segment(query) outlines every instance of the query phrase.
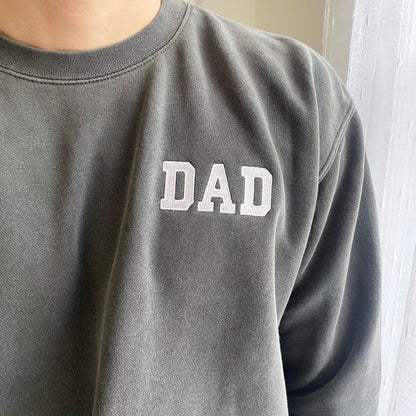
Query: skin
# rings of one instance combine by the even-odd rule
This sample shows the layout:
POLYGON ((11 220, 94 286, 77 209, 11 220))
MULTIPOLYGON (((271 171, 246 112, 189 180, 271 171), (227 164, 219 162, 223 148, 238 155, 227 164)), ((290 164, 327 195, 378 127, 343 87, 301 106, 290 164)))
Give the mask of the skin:
POLYGON ((55 51, 78 51, 102 48, 122 41, 130 37, 148 25, 158 13, 162 0, 0 0, 0 34, 16 42, 40 49, 55 51))

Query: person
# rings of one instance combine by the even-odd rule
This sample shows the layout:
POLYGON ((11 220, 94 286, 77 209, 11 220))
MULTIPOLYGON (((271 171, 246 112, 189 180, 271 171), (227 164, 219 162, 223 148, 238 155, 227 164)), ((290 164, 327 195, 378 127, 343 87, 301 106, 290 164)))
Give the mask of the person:
POLYGON ((376 204, 360 115, 350 93, 328 61, 312 48, 295 39, 239 23, 182 0, 92 0, 50 1, 0 0, 0 136, 1 390, 0 411, 2 415, 145 415, 376 416, 380 382, 380 244, 376 204))

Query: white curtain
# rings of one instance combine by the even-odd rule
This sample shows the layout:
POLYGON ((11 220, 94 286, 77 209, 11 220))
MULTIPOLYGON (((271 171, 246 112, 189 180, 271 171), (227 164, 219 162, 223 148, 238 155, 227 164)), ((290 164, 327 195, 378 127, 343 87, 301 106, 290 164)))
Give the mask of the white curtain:
MULTIPOLYGON (((363 122, 366 146, 378 207, 381 238, 383 279, 382 286, 382 382, 378 416, 416 416, 416 0, 356 0, 353 6, 351 36, 348 51, 348 72, 346 85, 354 98, 363 122)), ((342 22, 336 20, 335 6, 349 0, 327 0, 326 28, 322 45, 332 45, 342 42, 339 37, 345 36, 345 30, 328 30, 332 27, 341 28, 342 22)), ((336 69, 342 66, 342 60, 332 61, 331 55, 326 57, 336 69)))

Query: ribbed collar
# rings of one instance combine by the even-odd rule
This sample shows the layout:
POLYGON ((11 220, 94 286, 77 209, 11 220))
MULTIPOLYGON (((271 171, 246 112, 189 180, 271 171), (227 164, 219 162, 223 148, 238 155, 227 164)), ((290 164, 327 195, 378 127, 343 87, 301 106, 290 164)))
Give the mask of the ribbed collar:
POLYGON ((59 51, 49 51, 32 47, 12 40, 0 34, 0 71, 10 70, 31 77, 58 80, 75 80, 98 77, 108 75, 140 63, 155 54, 168 44, 186 22, 190 9, 190 4, 182 0, 163 0, 158 13, 148 25, 130 37, 120 42, 102 48, 80 51, 63 52, 59 51))

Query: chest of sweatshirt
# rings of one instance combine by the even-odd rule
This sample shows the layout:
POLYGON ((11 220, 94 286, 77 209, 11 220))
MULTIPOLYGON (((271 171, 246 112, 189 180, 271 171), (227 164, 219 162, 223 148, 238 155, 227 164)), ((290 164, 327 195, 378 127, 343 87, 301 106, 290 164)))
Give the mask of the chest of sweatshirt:
POLYGON ((214 293, 223 285, 254 285, 267 293, 279 281, 277 294, 283 307, 299 266, 313 215, 319 167, 318 126, 304 118, 314 116, 297 112, 284 95, 276 95, 267 80, 257 84, 244 77, 245 68, 236 69, 233 63, 226 61, 219 68, 186 53, 186 49, 175 49, 136 72, 99 82, 62 85, 35 83, 19 79, 2 86, 0 126, 2 183, 1 214, 9 218, 12 230, 8 237, 15 241, 17 251, 39 251, 33 261, 45 264, 42 260, 53 252, 57 267, 63 259, 76 263, 82 254, 84 271, 100 280, 107 274, 98 264, 112 265, 116 256, 120 260, 124 255, 131 279, 141 279, 141 267, 152 267, 152 271, 163 280, 168 278, 195 291, 214 293), (207 285, 214 278, 215 283, 210 290, 207 285))

